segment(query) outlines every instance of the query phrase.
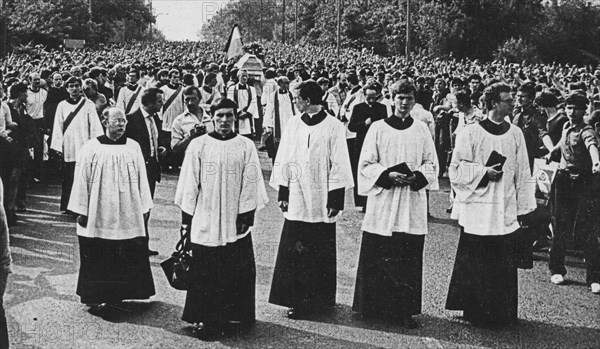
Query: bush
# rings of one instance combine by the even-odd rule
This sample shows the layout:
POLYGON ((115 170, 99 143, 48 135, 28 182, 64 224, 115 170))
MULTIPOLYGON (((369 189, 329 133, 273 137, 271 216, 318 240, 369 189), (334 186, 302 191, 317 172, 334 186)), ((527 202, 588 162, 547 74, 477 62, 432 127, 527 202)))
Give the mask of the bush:
POLYGON ((533 63, 539 63, 540 58, 536 47, 525 41, 522 37, 516 38, 512 37, 499 46, 494 56, 496 59, 505 60, 510 63, 518 63, 522 62, 533 63))

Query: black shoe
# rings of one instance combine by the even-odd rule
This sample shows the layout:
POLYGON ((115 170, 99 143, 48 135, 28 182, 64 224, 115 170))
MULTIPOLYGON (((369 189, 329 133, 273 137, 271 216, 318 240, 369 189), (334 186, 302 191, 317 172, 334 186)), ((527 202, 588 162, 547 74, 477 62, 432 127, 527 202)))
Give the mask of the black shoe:
POLYGON ((154 256, 159 254, 159 252, 154 250, 148 249, 148 255, 150 256, 154 256))
POLYGON ((418 324, 411 316, 402 319, 400 325, 405 328, 408 329, 414 329, 418 328, 418 324))
POLYGON ((198 339, 205 341, 215 341, 225 336, 225 334, 221 328, 221 327, 215 324, 199 324, 199 326, 194 329, 194 333, 198 339))

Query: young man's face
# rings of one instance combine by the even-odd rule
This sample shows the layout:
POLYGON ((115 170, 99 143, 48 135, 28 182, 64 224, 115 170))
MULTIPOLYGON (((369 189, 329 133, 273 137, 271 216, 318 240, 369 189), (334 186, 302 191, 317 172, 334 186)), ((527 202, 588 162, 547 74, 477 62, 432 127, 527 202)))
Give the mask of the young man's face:
POLYGON ((308 108, 310 105, 310 101, 307 97, 306 99, 300 96, 298 96, 295 100, 296 105, 297 109, 301 112, 305 112, 308 108))
POLYGON ((137 74, 135 73, 128 73, 127 76, 127 82, 132 85, 136 84, 137 83, 139 79, 137 74))
POLYGON ((565 106, 565 111, 568 118, 574 122, 580 122, 582 121, 586 111, 585 109, 580 109, 576 106, 572 104, 569 104, 565 106))
POLYGON ((518 91, 516 94, 516 100, 517 106, 522 107, 524 107, 530 105, 533 101, 532 97, 530 96, 526 93, 522 91, 518 91))
POLYGON ((78 83, 69 83, 67 86, 67 91, 69 94, 71 98, 77 98, 81 95, 82 91, 82 88, 80 84, 78 83))
POLYGON ((199 107, 200 98, 199 97, 196 93, 193 93, 188 95, 184 95, 184 103, 189 111, 192 113, 196 113, 198 111, 199 107))
POLYGON ((215 126, 215 130, 219 133, 223 135, 229 134, 232 130, 235 118, 235 112, 233 108, 223 108, 214 111, 213 119, 215 126))
POLYGON ((171 74, 169 80, 171 85, 175 85, 179 84, 180 80, 180 76, 179 72, 175 72, 171 74))
POLYGON ((394 100, 395 107, 399 115, 404 117, 408 116, 415 104, 415 97, 413 92, 409 93, 400 93, 395 95, 394 100))

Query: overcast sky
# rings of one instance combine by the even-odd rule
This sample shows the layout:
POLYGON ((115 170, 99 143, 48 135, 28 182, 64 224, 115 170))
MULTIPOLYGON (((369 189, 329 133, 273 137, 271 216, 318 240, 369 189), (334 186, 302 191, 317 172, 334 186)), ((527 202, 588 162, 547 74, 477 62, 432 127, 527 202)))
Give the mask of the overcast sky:
POLYGON ((213 16, 220 7, 224 6, 230 0, 151 0, 155 15, 157 15, 156 22, 157 27, 163 32, 168 40, 198 40, 197 33, 205 22, 213 16))

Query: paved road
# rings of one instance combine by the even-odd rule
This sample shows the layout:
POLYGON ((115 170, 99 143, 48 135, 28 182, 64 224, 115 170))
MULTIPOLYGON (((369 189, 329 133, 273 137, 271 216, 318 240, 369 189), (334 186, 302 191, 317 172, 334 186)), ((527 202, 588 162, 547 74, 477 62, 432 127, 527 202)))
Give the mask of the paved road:
MULTIPOLYGON (((600 297, 592 294, 585 285, 585 273, 580 256, 569 256, 567 285, 555 286, 549 283, 546 254, 538 254, 533 271, 519 271, 519 325, 501 330, 480 329, 463 322, 456 313, 443 309, 457 245, 458 229, 445 212, 449 184, 443 183, 442 190, 431 194, 432 215, 424 255, 423 314, 416 318, 422 326, 416 330, 406 330, 398 326, 381 322, 365 322, 354 316, 351 308, 361 234, 360 227, 362 214, 348 204, 338 226, 338 273, 337 306, 331 315, 309 321, 295 321, 287 319, 283 308, 267 303, 268 295, 283 219, 276 205, 276 192, 269 188, 270 203, 267 208, 258 213, 254 235, 257 270, 257 325, 249 334, 216 342, 201 342, 194 337, 188 324, 180 320, 185 293, 169 287, 158 264, 171 253, 178 236, 180 212, 172 203, 177 180, 176 175, 166 175, 159 185, 151 220, 151 248, 158 250, 161 255, 150 258, 157 294, 147 302, 126 302, 123 309, 103 318, 90 315, 75 293, 79 263, 77 239, 73 220, 59 213, 59 184, 36 185, 30 191, 28 212, 22 214, 20 223, 10 230, 14 267, 4 299, 10 330, 11 344, 13 348, 254 348, 575 348, 600 348, 600 297)), ((262 153, 261 158, 268 176, 269 163, 262 153)), ((352 203, 351 195, 347 193, 347 203, 352 203)))

